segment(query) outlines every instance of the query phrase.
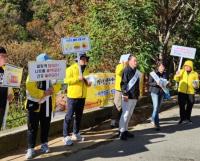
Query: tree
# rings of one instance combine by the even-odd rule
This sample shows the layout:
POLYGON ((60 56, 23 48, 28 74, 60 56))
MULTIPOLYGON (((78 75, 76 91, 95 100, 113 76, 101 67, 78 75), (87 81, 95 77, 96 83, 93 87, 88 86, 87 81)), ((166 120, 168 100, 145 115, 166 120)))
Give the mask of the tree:
POLYGON ((159 58, 159 59, 164 60, 168 60, 167 63, 169 60, 168 54, 169 52, 169 48, 175 41, 176 43, 186 45, 187 43, 187 36, 191 29, 193 24, 197 18, 198 12, 199 14, 200 1, 198 0, 156 0, 157 10, 158 22, 157 20, 158 28, 158 38, 160 43, 159 58))
POLYGON ((105 63, 107 70, 113 70, 115 66, 112 64, 117 64, 119 60, 120 55, 126 53, 131 53, 137 56, 139 61, 140 69, 144 72, 148 72, 151 68, 152 60, 157 52, 154 52, 157 50, 158 42, 156 38, 156 33, 157 27, 154 20, 155 6, 150 0, 144 2, 129 0, 113 0, 109 1, 97 1, 90 3, 88 10, 88 17, 85 26, 84 32, 89 34, 92 40, 92 50, 90 54, 94 63, 99 64, 98 62, 104 62, 102 65, 102 69, 105 69, 105 63))

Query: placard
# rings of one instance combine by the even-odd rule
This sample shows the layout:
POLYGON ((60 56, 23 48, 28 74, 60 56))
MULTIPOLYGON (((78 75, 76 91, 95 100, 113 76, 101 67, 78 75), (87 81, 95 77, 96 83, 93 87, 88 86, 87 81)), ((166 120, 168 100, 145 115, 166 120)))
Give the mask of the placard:
POLYGON ((171 51, 170 55, 184 58, 194 59, 195 57, 196 52, 196 48, 187 47, 175 45, 173 45, 171 51))
POLYGON ((1 86, 7 87, 20 88, 22 77, 23 72, 23 68, 21 68, 8 64, 6 64, 4 70, 4 74, 1 74, 0 77, 0 82, 1 86), (2 79, 3 76, 3 81, 2 79))
POLYGON ((61 42, 63 53, 64 54, 78 53, 85 52, 90 50, 90 41, 89 37, 85 36, 80 36, 82 37, 77 37, 63 38, 62 37, 61 42))
POLYGON ((129 57, 131 54, 125 54, 121 55, 119 63, 127 62, 129 57))
POLYGON ((66 67, 66 61, 64 60, 50 60, 52 61, 38 62, 33 61, 28 63, 28 69, 31 81, 36 81, 53 80, 60 80, 65 78, 66 72, 65 73, 66 67))

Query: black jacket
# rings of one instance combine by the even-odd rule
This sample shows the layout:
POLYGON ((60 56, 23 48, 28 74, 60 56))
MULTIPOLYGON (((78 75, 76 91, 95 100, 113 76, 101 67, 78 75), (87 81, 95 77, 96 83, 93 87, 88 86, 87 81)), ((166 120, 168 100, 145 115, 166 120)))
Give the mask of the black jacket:
POLYGON ((136 70, 137 69, 133 69, 129 66, 125 68, 122 75, 122 80, 120 85, 121 85, 122 94, 125 96, 128 96, 129 99, 138 99, 140 91, 139 88, 139 79, 138 79, 133 87, 127 92, 127 86, 129 82, 135 74, 136 70))
MULTIPOLYGON (((8 88, 6 87, 0 87, 0 108, 6 109, 4 108, 6 108, 7 98, 8 92, 8 88)), ((3 78, 4 71, 2 67, 0 67, 0 80, 1 78, 0 82, 3 78)))
MULTIPOLYGON (((164 94, 164 92, 161 87, 157 85, 156 81, 151 77, 151 74, 149 77, 149 92, 151 92, 157 94, 164 94)), ((165 72, 161 74, 162 73, 157 72, 155 73, 160 77, 158 78, 162 78, 167 79, 166 74, 165 72)))

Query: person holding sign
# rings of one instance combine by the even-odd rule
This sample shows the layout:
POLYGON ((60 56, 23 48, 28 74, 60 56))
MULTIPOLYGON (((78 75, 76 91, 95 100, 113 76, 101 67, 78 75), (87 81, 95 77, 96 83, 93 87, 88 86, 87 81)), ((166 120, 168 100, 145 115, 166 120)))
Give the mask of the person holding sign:
POLYGON ((0 47, 0 129, 1 129, 5 114, 6 106, 7 105, 7 101, 9 102, 11 101, 13 97, 13 93, 11 89, 7 87, 4 87, 2 86, 3 82, 4 71, 5 65, 7 62, 7 53, 5 49, 6 48, 0 47))
POLYGON ((191 118, 191 114, 194 102, 195 102, 195 89, 198 89, 199 87, 199 82, 198 73, 194 71, 193 67, 193 63, 191 60, 187 60, 184 64, 182 69, 179 72, 178 70, 176 74, 173 79, 179 83, 178 92, 178 101, 180 112, 180 119, 179 124, 186 123, 184 122, 192 123, 191 118))
POLYGON ((151 94, 151 96, 153 104, 152 120, 151 122, 154 127, 158 130, 160 129, 159 120, 159 112, 162 101, 164 96, 163 85, 161 82, 161 80, 165 79, 166 81, 167 79, 165 71, 165 67, 162 63, 158 63, 157 70, 158 71, 154 72, 156 76, 155 76, 151 73, 149 77, 149 91, 151 94))
MULTIPOLYGON (((48 136, 50 127, 51 117, 52 110, 55 110, 56 101, 55 98, 61 87, 61 85, 57 83, 55 82, 57 81, 50 81, 49 83, 50 85, 48 89, 46 88, 47 82, 48 81, 38 81, 38 82, 30 80, 29 75, 26 82, 26 88, 27 100, 26 107, 28 111, 28 134, 27 132, 28 138, 28 148, 26 156, 27 159, 32 159, 35 154, 34 148, 36 144, 36 140, 38 128, 38 127, 40 123, 40 128, 41 132, 40 136, 41 144, 41 152, 45 153, 49 153, 48 140, 48 136), (47 118, 46 114, 46 110, 47 98, 49 102, 49 114, 47 118)), ((46 54, 41 54, 36 58, 36 62, 40 62, 49 61, 50 59, 48 55, 46 54)))
POLYGON ((66 69, 66 78, 64 81, 67 85, 67 99, 68 107, 66 115, 64 121, 63 128, 64 144, 68 146, 73 145, 73 140, 83 141, 84 139, 80 134, 79 130, 80 130, 81 121, 83 113, 87 91, 87 87, 91 85, 91 83, 87 81, 86 76, 90 74, 89 73, 87 67, 86 67, 88 63, 89 57, 85 54, 81 54, 79 64, 77 63, 72 64, 70 67, 66 69), (71 138, 70 136, 70 125, 74 114, 75 112, 75 117, 73 129, 73 134, 71 138))
MULTIPOLYGON (((116 66, 115 73, 115 88, 114 101, 114 105, 112 110, 111 125, 112 128, 116 127, 120 118, 122 111, 122 95, 120 83, 121 83, 122 75, 123 71, 127 64, 128 60, 128 59, 126 60, 120 60, 119 64, 116 66)), ((123 54, 122 56, 124 56, 123 54)))
POLYGON ((121 116, 119 125, 120 137, 121 140, 127 140, 128 137, 134 137, 134 135, 129 132, 128 131, 128 125, 135 107, 139 96, 140 91, 139 88, 140 77, 140 73, 137 69, 137 60, 135 56, 131 56, 131 54, 128 59, 128 65, 124 70, 122 76, 121 84, 122 96, 122 114, 121 116))

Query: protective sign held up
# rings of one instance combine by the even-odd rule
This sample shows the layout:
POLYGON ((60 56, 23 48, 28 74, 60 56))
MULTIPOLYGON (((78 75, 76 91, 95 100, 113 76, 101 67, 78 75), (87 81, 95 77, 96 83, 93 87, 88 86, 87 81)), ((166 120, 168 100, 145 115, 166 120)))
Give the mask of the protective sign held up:
POLYGON ((22 77, 23 72, 23 68, 21 68, 8 64, 5 65, 4 74, 0 76, 1 77, 0 80, 1 78, 0 83, 1 81, 0 86, 9 87, 20 88, 22 77))
POLYGON ((85 36, 80 36, 82 37, 78 37, 62 38, 61 40, 61 44, 63 52, 63 54, 79 53, 89 51, 90 49, 90 41, 89 37, 85 36))
POLYGON ((187 47, 175 45, 173 45, 171 51, 170 55, 173 56, 175 56, 185 58, 194 59, 195 57, 196 52, 196 48, 187 47))
POLYGON ((28 69, 31 81, 36 81, 53 80, 61 80, 65 78, 65 76, 66 62, 63 60, 51 60, 53 61, 39 62, 35 62, 33 61, 28 63, 28 69))

